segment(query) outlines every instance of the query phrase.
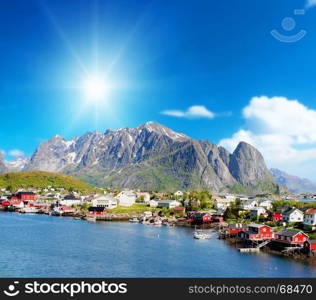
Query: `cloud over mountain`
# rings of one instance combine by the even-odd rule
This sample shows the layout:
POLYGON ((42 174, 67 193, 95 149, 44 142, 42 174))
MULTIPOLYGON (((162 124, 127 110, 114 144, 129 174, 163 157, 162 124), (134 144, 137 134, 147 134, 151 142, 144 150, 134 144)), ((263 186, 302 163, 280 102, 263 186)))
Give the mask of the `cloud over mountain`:
POLYGON ((20 156, 24 156, 24 152, 18 149, 14 149, 12 150, 11 150, 7 153, 11 156, 16 157, 20 156))
POLYGON ((262 96, 260 97, 253 97, 248 105, 243 109, 242 114, 245 121, 244 125, 236 132, 230 138, 222 139, 219 144, 232 151, 240 141, 245 141, 255 146, 262 152, 270 166, 282 168, 289 172, 310 177, 312 176, 311 162, 316 163, 316 111, 305 106, 297 100, 290 100, 284 97, 271 97, 262 96))

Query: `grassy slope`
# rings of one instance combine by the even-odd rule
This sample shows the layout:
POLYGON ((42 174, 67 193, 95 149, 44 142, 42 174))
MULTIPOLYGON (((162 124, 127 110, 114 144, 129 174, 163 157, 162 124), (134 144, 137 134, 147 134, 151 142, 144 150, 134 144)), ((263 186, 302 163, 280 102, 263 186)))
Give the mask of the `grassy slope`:
POLYGON ((240 184, 236 184, 233 186, 229 188, 229 192, 235 194, 260 194, 264 193, 279 194, 280 190, 279 186, 273 182, 267 180, 263 180, 260 182, 255 186, 247 186, 240 184))
POLYGON ((9 173, 0 175, 0 187, 5 188, 9 186, 15 189, 18 188, 43 188, 49 186, 60 188, 64 188, 67 190, 71 189, 79 191, 92 191, 94 188, 87 184, 76 178, 67 175, 48 172, 38 171, 34 171, 32 172, 23 172, 9 173))

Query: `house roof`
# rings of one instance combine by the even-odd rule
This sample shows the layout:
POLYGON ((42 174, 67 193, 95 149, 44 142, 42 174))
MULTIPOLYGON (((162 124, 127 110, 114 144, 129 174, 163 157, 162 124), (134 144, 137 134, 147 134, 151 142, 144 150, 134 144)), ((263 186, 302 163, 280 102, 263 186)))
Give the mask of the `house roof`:
POLYGON ((174 200, 159 200, 158 203, 163 203, 168 204, 174 202, 174 201, 178 202, 180 201, 174 200))
POLYGON ((183 207, 178 207, 180 206, 176 207, 173 209, 176 211, 183 211, 186 209, 183 207))
POLYGON ((298 211, 302 213, 303 212, 296 208, 291 208, 286 211, 282 213, 284 214, 282 215, 289 215, 293 213, 293 212, 297 210, 298 211))
POLYGON ((28 191, 24 191, 22 192, 23 191, 19 192, 18 191, 17 195, 34 195, 34 192, 28 191))
POLYGON ((265 226, 269 227, 269 226, 262 224, 258 224, 252 223, 254 224, 249 224, 248 227, 261 228, 259 227, 265 226))
POLYGON ((306 210, 305 215, 310 215, 316 213, 316 208, 308 208, 310 209, 306 210))
POLYGON ((298 234, 299 233, 303 233, 303 232, 295 230, 287 229, 282 229, 281 231, 277 232, 277 234, 289 237, 292 237, 298 234))
POLYGON ((103 212, 105 209, 104 207, 89 207, 88 210, 89 211, 103 212))
POLYGON ((99 201, 113 201, 117 202, 118 200, 115 198, 111 196, 107 195, 101 195, 97 197, 92 200, 93 202, 93 200, 96 201, 94 200, 99 201))
POLYGON ((232 229, 243 229, 247 228, 247 225, 245 224, 238 224, 232 223, 234 224, 228 224, 228 227, 232 229))
POLYGON ((67 194, 69 195, 65 195, 63 199, 66 200, 80 200, 80 198, 76 198, 75 195, 71 194, 67 194))

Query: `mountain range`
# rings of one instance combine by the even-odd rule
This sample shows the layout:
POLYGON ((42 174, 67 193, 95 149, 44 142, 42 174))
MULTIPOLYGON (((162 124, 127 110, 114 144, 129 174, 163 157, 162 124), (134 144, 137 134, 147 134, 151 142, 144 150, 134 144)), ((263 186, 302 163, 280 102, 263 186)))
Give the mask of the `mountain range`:
POLYGON ((270 169, 271 172, 275 181, 280 184, 286 186, 287 188, 290 192, 299 193, 316 193, 316 183, 314 183, 308 179, 295 176, 274 168, 275 169, 270 169))
POLYGON ((108 130, 104 133, 98 132, 89 132, 80 137, 75 137, 66 141, 62 136, 58 135, 39 145, 34 154, 29 159, 20 157, 11 162, 7 163, 0 159, 0 172, 33 171, 37 170, 62 173, 78 177, 93 185, 123 188, 136 188, 144 190, 171 191, 178 189, 210 189, 214 191, 227 191, 260 193, 278 191, 279 186, 274 180, 271 173, 268 169, 260 152, 252 146, 241 141, 232 154, 224 148, 205 140, 195 140, 182 133, 178 133, 160 124, 153 122, 148 122, 136 128, 125 128, 114 130, 108 130))

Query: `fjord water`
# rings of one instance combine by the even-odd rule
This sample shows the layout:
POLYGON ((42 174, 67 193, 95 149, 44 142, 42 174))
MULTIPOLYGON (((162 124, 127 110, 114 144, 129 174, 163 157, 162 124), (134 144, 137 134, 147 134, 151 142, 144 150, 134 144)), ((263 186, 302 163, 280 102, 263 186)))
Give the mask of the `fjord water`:
POLYGON ((307 265, 277 256, 270 255, 265 253, 253 254, 243 254, 231 247, 224 241, 218 240, 215 231, 212 240, 193 240, 193 230, 184 228, 157 227, 138 224, 103 222, 91 223, 70 218, 10 213, 0 213, 1 240, 0 245, 0 277, 316 277, 316 266, 307 265))

